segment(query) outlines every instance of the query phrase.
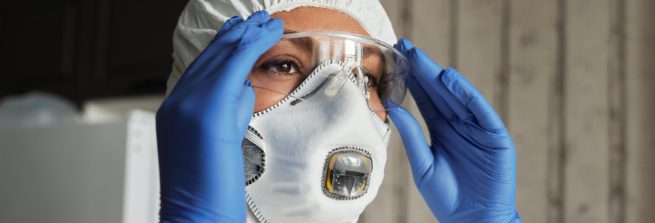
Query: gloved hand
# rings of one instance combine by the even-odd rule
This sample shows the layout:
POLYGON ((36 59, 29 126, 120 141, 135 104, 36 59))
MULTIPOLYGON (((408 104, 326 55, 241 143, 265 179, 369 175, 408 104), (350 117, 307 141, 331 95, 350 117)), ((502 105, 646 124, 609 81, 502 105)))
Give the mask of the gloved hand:
POLYGON ((254 92, 246 78, 259 57, 278 42, 283 32, 282 20, 270 19, 267 11, 259 11, 245 21, 238 17, 228 20, 207 47, 190 65, 172 92, 163 103, 156 115, 156 121, 159 156, 161 196, 160 222, 245 222, 246 211, 244 170, 241 144, 254 109, 254 92))
POLYGON ((414 181, 422 196, 438 220, 443 223, 482 222, 504 223, 521 221, 515 206, 516 175, 515 154, 513 143, 507 130, 499 117, 490 105, 466 78, 453 69, 443 69, 423 52, 404 39, 394 46, 407 57, 411 64, 411 73, 407 84, 428 126, 432 145, 428 145, 416 120, 410 113, 400 107, 389 111, 390 117, 397 127, 403 140, 413 175, 414 181))

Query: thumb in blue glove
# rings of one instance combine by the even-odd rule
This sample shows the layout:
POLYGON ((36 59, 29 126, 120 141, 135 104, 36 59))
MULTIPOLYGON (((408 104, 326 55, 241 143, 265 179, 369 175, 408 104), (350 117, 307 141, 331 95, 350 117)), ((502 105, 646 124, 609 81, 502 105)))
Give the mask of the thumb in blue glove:
POLYGON ((244 222, 246 214, 245 185, 241 144, 254 108, 254 92, 246 78, 258 58, 280 40, 284 29, 281 20, 271 19, 266 11, 259 11, 245 21, 238 17, 228 20, 207 47, 190 65, 176 86, 157 112, 156 122, 160 170, 161 204, 160 218, 162 222, 244 222))
POLYGON ((499 117, 491 106, 466 78, 453 69, 443 69, 423 52, 408 41, 403 39, 395 47, 407 57, 411 64, 411 73, 407 82, 409 88, 428 127, 432 145, 427 144, 417 120, 407 111, 397 106, 389 111, 390 117, 398 129, 403 140, 412 171, 415 184, 434 215, 441 222, 521 222, 515 206, 516 177, 515 150, 509 134, 499 117))

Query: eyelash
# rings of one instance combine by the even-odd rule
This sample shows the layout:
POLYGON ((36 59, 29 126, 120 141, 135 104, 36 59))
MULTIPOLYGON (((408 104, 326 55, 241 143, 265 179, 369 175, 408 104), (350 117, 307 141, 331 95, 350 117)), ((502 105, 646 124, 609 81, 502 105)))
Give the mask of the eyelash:
MULTIPOLYGON (((285 59, 275 59, 266 62, 261 65, 260 64, 260 69, 267 71, 274 67, 286 64, 290 64, 291 68, 295 70, 298 73, 301 73, 301 67, 295 60, 289 59, 283 58, 285 59)), ((367 72, 364 76, 368 77, 370 82, 367 84, 371 87, 377 87, 379 84, 379 82, 375 76, 367 72)), ((297 73, 282 72, 277 72, 277 73, 289 76, 294 75, 297 73)))
POLYGON ((365 69, 364 72, 364 74, 367 78, 368 76, 369 83, 367 84, 371 87, 377 87, 379 83, 378 79, 372 74, 365 69))
POLYGON ((286 72, 276 72, 285 75, 294 75, 297 73, 301 73, 301 66, 295 61, 291 59, 285 59, 287 58, 283 59, 274 59, 270 61, 266 62, 260 66, 260 69, 267 71, 273 68, 281 65, 288 64, 292 67, 290 68, 293 69, 297 72, 292 73, 286 72))

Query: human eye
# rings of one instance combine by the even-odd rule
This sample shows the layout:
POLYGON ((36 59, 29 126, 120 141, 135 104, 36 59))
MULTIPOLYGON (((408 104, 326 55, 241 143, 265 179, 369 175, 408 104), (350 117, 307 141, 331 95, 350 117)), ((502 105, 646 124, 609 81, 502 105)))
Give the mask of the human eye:
POLYGON ((301 69, 299 64, 295 61, 291 59, 281 58, 283 59, 273 59, 269 61, 263 63, 259 68, 268 75, 272 77, 287 78, 293 76, 301 75, 300 71, 301 69))
POLYGON ((376 88, 378 86, 379 82, 375 76, 369 73, 367 73, 364 75, 366 79, 367 86, 371 88, 376 88))

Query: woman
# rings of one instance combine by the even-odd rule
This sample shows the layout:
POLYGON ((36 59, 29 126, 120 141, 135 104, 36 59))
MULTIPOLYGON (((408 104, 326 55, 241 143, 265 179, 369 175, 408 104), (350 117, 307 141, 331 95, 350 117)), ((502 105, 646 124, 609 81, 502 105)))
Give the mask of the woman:
POLYGON ((396 40, 388 18, 377 0, 344 1, 324 0, 280 1, 198 1, 190 2, 181 16, 174 37, 174 66, 169 85, 172 90, 157 114, 157 123, 161 184, 161 222, 355 222, 367 204, 373 200, 382 181, 389 132, 388 119, 394 121, 403 139, 416 185, 439 222, 521 222, 515 207, 515 152, 507 130, 486 100, 465 78, 452 69, 443 69, 407 40, 401 40, 392 48, 396 40), (398 105, 404 95, 406 85, 411 91, 429 128, 433 145, 428 145, 414 117, 398 105))

